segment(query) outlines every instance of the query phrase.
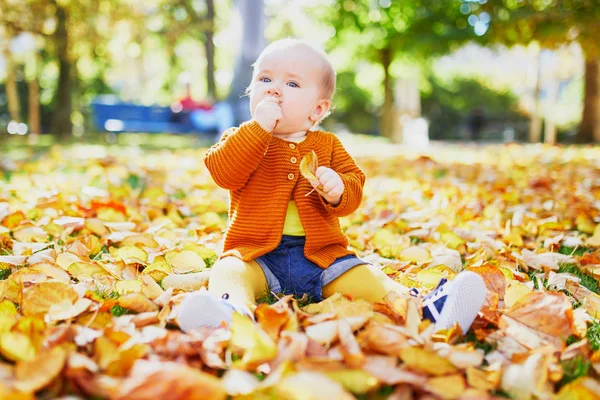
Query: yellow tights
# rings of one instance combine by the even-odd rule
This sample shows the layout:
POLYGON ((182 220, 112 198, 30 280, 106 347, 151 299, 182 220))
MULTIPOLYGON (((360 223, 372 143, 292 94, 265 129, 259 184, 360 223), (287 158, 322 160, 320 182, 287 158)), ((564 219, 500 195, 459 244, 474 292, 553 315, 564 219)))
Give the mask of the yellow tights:
MULTIPOLYGON (((256 261, 245 262, 235 257, 227 257, 214 264, 209 281, 209 291, 220 297, 226 293, 234 304, 244 305, 253 311, 256 306, 256 299, 264 296, 268 289, 267 281, 261 267, 256 261)), ((337 292, 354 297, 362 298, 372 303, 381 301, 389 292, 406 293, 408 289, 399 283, 392 280, 379 269, 366 263, 355 267, 346 272, 323 288, 323 297, 327 298, 337 292)))

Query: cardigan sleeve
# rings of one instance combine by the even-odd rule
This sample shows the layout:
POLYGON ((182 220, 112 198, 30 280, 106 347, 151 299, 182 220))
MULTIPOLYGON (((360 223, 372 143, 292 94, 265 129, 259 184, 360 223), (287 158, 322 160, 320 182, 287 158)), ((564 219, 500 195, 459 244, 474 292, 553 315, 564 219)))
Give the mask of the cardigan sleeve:
POLYGON ((333 206, 325 201, 323 197, 319 196, 326 209, 332 214, 341 217, 349 215, 359 208, 362 198, 363 188, 365 183, 366 177, 362 170, 356 165, 353 159, 347 152, 337 137, 333 135, 333 143, 331 163, 331 168, 338 173, 341 178, 345 188, 341 198, 340 202, 337 206, 333 206))
POLYGON ((268 148, 272 135, 266 131, 255 121, 251 120, 243 124, 238 128, 232 128, 224 133, 220 141, 211 147, 204 156, 204 162, 214 180, 220 187, 230 190, 235 190, 240 188, 246 184, 252 173, 256 170, 263 158, 268 148))

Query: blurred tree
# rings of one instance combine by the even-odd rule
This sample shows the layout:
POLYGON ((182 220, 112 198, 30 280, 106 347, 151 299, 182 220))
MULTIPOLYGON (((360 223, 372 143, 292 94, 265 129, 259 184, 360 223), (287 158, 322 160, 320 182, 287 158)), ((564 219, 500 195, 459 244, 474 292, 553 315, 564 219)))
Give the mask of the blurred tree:
POLYGON ((393 91, 394 81, 390 68, 393 61, 400 56, 408 56, 422 60, 451 51, 453 46, 471 39, 474 35, 467 29, 457 27, 456 22, 460 15, 460 2, 449 0, 435 0, 399 1, 385 0, 376 1, 364 0, 334 0, 333 5, 312 10, 319 19, 332 25, 335 29, 335 33, 330 42, 331 47, 345 46, 352 49, 356 59, 365 59, 378 64, 382 67, 384 74, 383 82, 384 98, 380 123, 381 135, 391 137, 394 131, 395 120, 393 91))
MULTIPOLYGON (((139 79, 143 80, 142 54, 144 50, 144 41, 152 36, 157 37, 163 42, 163 47, 170 56, 170 77, 166 81, 168 93, 172 89, 174 80, 181 71, 175 49, 179 41, 190 38, 204 42, 207 59, 206 79, 209 95, 215 100, 217 96, 215 81, 214 46, 213 42, 215 13, 214 0, 158 0, 149 4, 140 0, 122 1, 103 0, 0 0, 0 24, 6 37, 9 32, 13 37, 25 31, 34 34, 42 43, 44 58, 37 54, 31 59, 40 64, 30 68, 30 110, 39 110, 39 73, 49 64, 57 64, 58 76, 54 86, 44 91, 50 93, 49 103, 52 110, 50 131, 55 135, 66 136, 72 133, 74 120, 80 126, 83 122, 82 114, 90 100, 96 95, 110 91, 104 74, 115 62, 108 47, 115 38, 115 28, 122 24, 127 24, 129 34, 126 40, 137 45, 141 52, 135 58, 140 69, 139 79), (147 29, 150 19, 161 19, 160 28, 155 30, 147 29)), ((18 115, 18 94, 11 88, 15 67, 8 69, 7 90, 11 106, 11 114, 18 115)), ((30 125, 34 127, 40 116, 30 112, 30 125)), ((119 45, 127 46, 120 37, 119 45)), ((3 46, 2 50, 6 55, 7 47, 3 46)))
POLYGON ((478 2, 465 2, 463 7, 466 6, 473 17, 480 21, 482 16, 489 21, 489 29, 481 39, 486 42, 499 42, 507 45, 526 44, 532 41, 539 41, 542 47, 552 49, 571 42, 579 42, 585 57, 585 91, 582 121, 577 136, 578 142, 600 142, 600 20, 600 3, 596 0, 557 0, 553 1, 531 0, 518 0, 488 1, 482 0, 478 2))
POLYGON ((249 102, 245 95, 246 89, 251 81, 252 73, 252 63, 255 61, 265 45, 264 30, 264 24, 265 20, 264 11, 264 4, 263 0, 237 0, 237 5, 241 14, 243 27, 242 43, 240 47, 238 58, 235 66, 233 79, 227 101, 231 104, 237 125, 238 124, 250 118, 249 107, 249 102))
POLYGON ((464 116, 485 105, 485 117, 483 129, 487 132, 485 139, 489 140, 491 135, 496 140, 504 140, 501 136, 504 129, 511 129, 515 131, 516 138, 522 140, 524 136, 520 129, 528 120, 518 110, 518 98, 510 92, 498 92, 489 88, 476 79, 456 78, 449 82, 442 82, 434 76, 430 76, 428 80, 430 84, 429 90, 423 93, 423 104, 424 114, 430 122, 429 137, 438 140, 456 139, 465 140, 464 130, 466 121, 464 116))
POLYGON ((5 26, 4 31, 4 42, 2 48, 2 53, 4 57, 6 65, 6 83, 5 85, 6 89, 8 109, 11 120, 17 121, 21 121, 20 113, 19 96, 18 94, 15 73, 15 65, 10 47, 10 43, 14 35, 12 27, 8 26, 5 26))

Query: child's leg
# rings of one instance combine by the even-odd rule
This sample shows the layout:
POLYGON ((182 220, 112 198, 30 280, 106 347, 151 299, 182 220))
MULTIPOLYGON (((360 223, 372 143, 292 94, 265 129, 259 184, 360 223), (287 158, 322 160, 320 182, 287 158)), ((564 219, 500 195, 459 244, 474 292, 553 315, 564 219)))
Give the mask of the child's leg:
POLYGON ((264 274, 261 268, 256 261, 245 262, 235 257, 227 257, 220 260, 213 266, 209 281, 209 292, 220 298, 227 294, 230 301, 235 305, 247 307, 251 312, 256 308, 256 299, 263 295, 268 288, 267 282, 264 274))
POLYGON ((409 288, 391 279, 382 271, 378 268, 368 264, 365 264, 356 266, 345 272, 340 276, 324 287, 322 291, 324 299, 336 293, 336 292, 362 298, 372 303, 379 302, 383 302, 383 300, 389 293, 394 292, 402 294, 408 293, 409 288))

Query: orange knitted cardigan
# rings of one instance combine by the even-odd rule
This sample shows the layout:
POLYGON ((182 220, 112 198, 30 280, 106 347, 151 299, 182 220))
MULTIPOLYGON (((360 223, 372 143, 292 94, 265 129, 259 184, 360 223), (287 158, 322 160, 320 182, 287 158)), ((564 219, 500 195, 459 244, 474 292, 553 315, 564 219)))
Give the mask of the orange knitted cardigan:
POLYGON ((275 249, 280 242, 289 201, 295 200, 306 237, 304 255, 322 268, 327 268, 336 258, 354 253, 347 249, 348 241, 340 227, 338 217, 349 215, 357 209, 361 201, 363 188, 366 177, 333 133, 322 131, 309 131, 302 142, 297 143, 278 138, 266 131, 255 121, 251 120, 224 133, 220 141, 209 149, 204 157, 204 161, 215 182, 221 187, 230 191, 229 224, 225 237, 222 257, 231 256, 250 261, 275 249), (313 187, 299 172, 300 160, 312 150, 317 154, 319 166, 330 167, 340 175, 345 187, 340 203, 335 207, 329 204, 315 191, 306 197, 313 187))

